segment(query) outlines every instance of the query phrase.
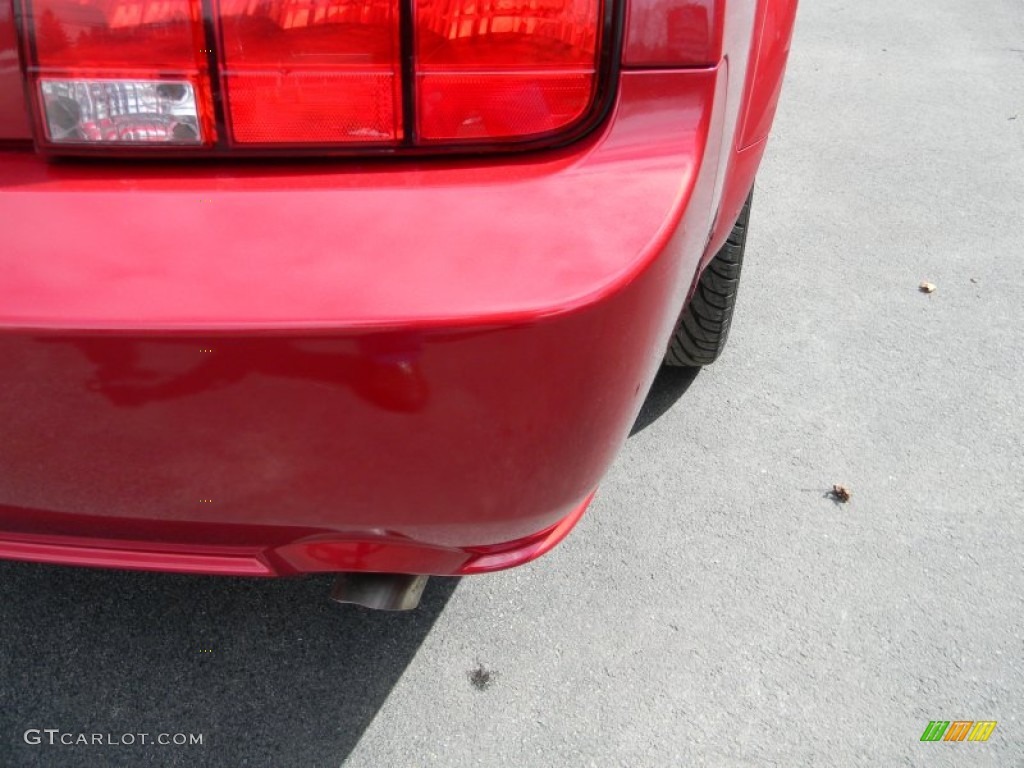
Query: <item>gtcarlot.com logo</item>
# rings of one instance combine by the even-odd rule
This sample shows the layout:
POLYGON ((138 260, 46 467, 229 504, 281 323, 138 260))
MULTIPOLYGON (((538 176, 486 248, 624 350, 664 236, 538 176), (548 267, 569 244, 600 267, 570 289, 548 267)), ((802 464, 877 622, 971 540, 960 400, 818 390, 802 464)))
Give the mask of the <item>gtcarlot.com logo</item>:
POLYGON ((932 742, 942 741, 949 742, 984 742, 988 740, 997 725, 997 721, 936 721, 930 721, 919 741, 932 742))
POLYGON ((186 746, 203 745, 203 733, 152 733, 148 732, 98 733, 73 732, 48 728, 46 729, 27 729, 23 735, 24 742, 29 745, 100 746, 133 746, 137 745, 186 746))

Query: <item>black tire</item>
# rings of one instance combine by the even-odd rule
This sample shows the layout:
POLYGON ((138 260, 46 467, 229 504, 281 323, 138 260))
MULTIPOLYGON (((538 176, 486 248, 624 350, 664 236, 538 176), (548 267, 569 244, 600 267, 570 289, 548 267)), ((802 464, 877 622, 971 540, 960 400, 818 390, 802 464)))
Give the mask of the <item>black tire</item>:
POLYGON ((720 355, 726 344, 735 307, 745 247, 752 196, 751 192, 726 242, 704 270, 691 299, 680 316, 664 358, 664 365, 678 367, 701 367, 713 363, 720 355))

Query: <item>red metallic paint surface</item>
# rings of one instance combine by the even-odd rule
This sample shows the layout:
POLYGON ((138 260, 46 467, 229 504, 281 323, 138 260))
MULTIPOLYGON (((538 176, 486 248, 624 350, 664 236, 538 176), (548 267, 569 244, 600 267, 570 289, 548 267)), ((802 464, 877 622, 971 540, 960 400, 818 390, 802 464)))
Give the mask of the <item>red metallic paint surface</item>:
POLYGON ((706 265, 723 245, 754 183, 756 172, 765 148, 765 138, 777 105, 796 12, 797 0, 755 0, 734 1, 728 5, 725 40, 730 80, 726 125, 728 134, 723 143, 731 150, 722 153, 715 221, 702 264, 706 265))
MULTIPOLYGON (((634 0, 623 55, 627 66, 712 64, 723 58, 719 72, 626 72, 614 119, 589 141, 559 152, 497 160, 235 165, 47 165, 29 153, 0 153, 0 206, 8 245, 0 254, 0 418, 5 428, 0 463, 0 557, 116 567, 259 575, 331 569, 463 574, 511 566, 544 553, 569 531, 628 431, 695 272, 711 220, 717 221, 705 259, 719 246, 754 177, 778 95, 795 2, 755 1, 634 0)), ((0 138, 24 135, 23 113, 9 108, 0 113, 0 138)), ((22 89, 0 71, 0 99, 18 103, 22 89)), ((5 8, 0 10, 0 64, 5 50, 5 8)))
POLYGON ((762 19, 760 33, 757 39, 757 51, 753 58, 756 63, 747 100, 744 127, 739 147, 744 149, 767 138, 780 95, 785 68, 788 57, 797 7, 797 0, 761 0, 758 17, 762 19))
MULTIPOLYGON (((461 549, 436 547, 380 537, 344 538, 332 533, 299 533, 292 529, 268 527, 162 523, 158 531, 161 541, 125 538, 100 538, 105 528, 123 534, 133 527, 132 521, 81 517, 68 528, 85 531, 81 535, 55 536, 49 530, 60 527, 59 515, 46 514, 47 534, 22 534, 5 531, 0 539, 0 559, 94 567, 243 576, 268 576, 323 571, 409 572, 413 573, 466 575, 493 571, 520 565, 542 556, 560 543, 576 524, 593 498, 593 493, 560 521, 535 535, 502 545, 461 549), (212 545, 207 542, 221 538, 236 542, 253 536, 262 546, 212 545), (175 529, 184 534, 184 541, 173 541, 175 529), (275 547, 273 542, 282 540, 286 543, 275 547)), ((5 525, 15 528, 18 511, 7 508, 5 525)), ((34 510, 23 510, 33 518, 40 514, 34 510)), ((26 527, 39 528, 37 519, 26 527)))
POLYGON ((127 570, 158 570, 167 572, 202 573, 213 575, 267 576, 275 574, 272 569, 257 552, 206 553, 199 548, 181 552, 162 549, 150 542, 141 543, 129 548, 120 540, 102 541, 94 537, 63 539, 42 534, 21 538, 14 535, 6 534, 0 542, 0 558, 55 564, 115 568, 127 570))
POLYGON ((13 19, 13 9, 9 0, 0 0, 0 140, 23 139, 31 139, 31 132, 27 113, 25 109, 24 90, 20 68, 16 32, 13 19))
POLYGON ((579 510, 623 442, 654 373, 705 242, 716 165, 700 161, 719 152, 712 109, 725 90, 711 71, 624 73, 617 112, 601 134, 570 150, 508 161, 256 167, 48 165, 28 153, 0 154, 0 202, 8 238, 0 257, 0 420, 6 431, 0 446, 0 528, 20 535, 77 535, 86 544, 98 524, 108 538, 145 542, 255 547, 276 573, 310 568, 308 543, 369 542, 376 560, 358 560, 342 545, 316 567, 453 572, 466 565, 465 551, 534 536, 579 510), (462 556, 426 565, 436 549, 462 556), (55 221, 40 242, 39 225, 55 221))
POLYGON ((628 7, 622 62, 625 67, 642 68, 673 66, 714 66, 721 58, 725 0, 630 0, 628 7))
POLYGON ((721 244, 714 242, 717 235, 716 228, 723 219, 721 212, 721 201, 730 188, 743 184, 743 180, 731 173, 730 162, 733 146, 740 129, 746 98, 748 76, 752 71, 750 56, 754 49, 752 43, 756 33, 758 0, 729 0, 726 4, 722 35, 723 58, 720 65, 726 76, 727 82, 724 110, 725 114, 722 141, 723 150, 716 158, 715 206, 706 227, 713 232, 702 260, 702 266, 706 266, 721 244))
POLYGON ((667 235, 668 218, 693 178, 700 156, 713 72, 623 73, 621 102, 610 129, 569 150, 494 161, 427 162, 359 165, 351 162, 215 167, 203 163, 165 165, 47 164, 27 153, 9 153, 0 164, 6 244, 0 257, 3 278, 0 324, 9 328, 215 330, 266 328, 310 328, 501 324, 534 320, 586 306, 628 280, 653 256, 652 245, 667 235), (41 241, 38 227, 47 221, 58 222, 41 241))

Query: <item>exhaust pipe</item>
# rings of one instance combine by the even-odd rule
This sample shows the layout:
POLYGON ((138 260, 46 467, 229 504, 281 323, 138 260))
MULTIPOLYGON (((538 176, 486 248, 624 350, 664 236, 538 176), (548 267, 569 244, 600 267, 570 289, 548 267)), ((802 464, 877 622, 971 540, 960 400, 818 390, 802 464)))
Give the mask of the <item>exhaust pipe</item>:
POLYGON ((419 605, 420 599, 429 577, 425 575, 418 575, 387 573, 343 573, 338 575, 330 594, 330 599, 340 603, 350 603, 377 610, 398 611, 415 609, 419 605))

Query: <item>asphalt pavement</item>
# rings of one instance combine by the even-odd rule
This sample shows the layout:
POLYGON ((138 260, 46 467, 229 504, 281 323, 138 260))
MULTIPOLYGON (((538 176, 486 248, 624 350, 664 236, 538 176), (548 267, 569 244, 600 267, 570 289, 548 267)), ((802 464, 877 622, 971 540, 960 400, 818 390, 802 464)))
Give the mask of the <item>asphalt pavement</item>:
POLYGON ((328 578, 265 582, 0 564, 0 766, 472 766, 1024 766, 1024 273, 1024 5, 1018 0, 862 3, 845 0, 803 0, 780 111, 757 187, 739 309, 726 355, 695 377, 669 372, 658 378, 631 436, 582 523, 560 547, 534 564, 491 576, 433 581, 418 612, 395 616, 327 604, 328 578), (26 745, 25 729, 204 734, 201 747, 26 745), (986 743, 921 743, 920 736, 931 720, 993 720, 999 723, 986 743), (826 496, 836 482, 853 492, 847 504, 826 496))

